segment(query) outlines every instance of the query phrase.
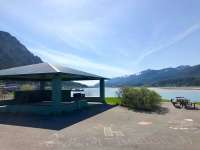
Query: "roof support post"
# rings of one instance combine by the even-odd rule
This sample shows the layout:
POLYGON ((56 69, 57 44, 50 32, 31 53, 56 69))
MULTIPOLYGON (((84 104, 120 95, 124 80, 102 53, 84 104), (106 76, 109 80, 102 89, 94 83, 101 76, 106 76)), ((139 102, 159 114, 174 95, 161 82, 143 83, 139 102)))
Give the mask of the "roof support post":
POLYGON ((100 79, 100 98, 103 103, 105 103, 105 83, 104 79, 100 79))
POLYGON ((54 111, 58 112, 60 111, 60 107, 59 109, 61 102, 62 83, 61 79, 59 75, 55 75, 52 80, 52 99, 54 110, 54 111))

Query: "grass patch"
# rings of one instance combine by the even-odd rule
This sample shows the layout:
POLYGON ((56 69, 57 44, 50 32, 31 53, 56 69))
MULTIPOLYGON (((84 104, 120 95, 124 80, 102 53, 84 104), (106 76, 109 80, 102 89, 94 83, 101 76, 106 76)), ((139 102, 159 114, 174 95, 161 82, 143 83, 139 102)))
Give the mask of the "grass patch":
MULTIPOLYGON (((106 103, 106 104, 113 105, 121 105, 121 99, 117 97, 108 97, 105 99, 106 103)), ((161 103, 162 102, 170 102, 170 100, 168 99, 162 99, 161 103)), ((200 105, 200 101, 196 102, 198 104, 196 105, 200 105)))
POLYGON ((162 99, 162 102, 170 102, 170 100, 168 99, 162 99))
POLYGON ((195 102, 199 105, 200 105, 200 102, 195 102))
POLYGON ((116 97, 109 97, 105 99, 106 103, 110 105, 120 105, 121 103, 121 99, 116 97))
MULTIPOLYGON (((121 105, 121 99, 117 97, 107 97, 105 101, 106 101, 107 104, 112 105, 121 105)), ((162 99, 162 102, 170 102, 170 100, 166 99, 162 99)), ((200 102, 197 103, 200 105, 200 102)))

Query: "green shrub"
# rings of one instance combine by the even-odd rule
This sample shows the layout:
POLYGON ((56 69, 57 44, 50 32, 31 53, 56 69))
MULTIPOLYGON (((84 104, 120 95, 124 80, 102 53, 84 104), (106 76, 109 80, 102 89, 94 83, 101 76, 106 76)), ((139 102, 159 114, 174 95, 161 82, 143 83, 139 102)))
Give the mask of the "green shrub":
POLYGON ((122 105, 133 109, 146 110, 152 110, 159 107, 157 106, 160 106, 161 100, 161 96, 154 91, 152 91, 146 88, 134 88, 124 87, 126 88, 121 88, 119 92, 119 97, 121 97, 121 103, 122 105))

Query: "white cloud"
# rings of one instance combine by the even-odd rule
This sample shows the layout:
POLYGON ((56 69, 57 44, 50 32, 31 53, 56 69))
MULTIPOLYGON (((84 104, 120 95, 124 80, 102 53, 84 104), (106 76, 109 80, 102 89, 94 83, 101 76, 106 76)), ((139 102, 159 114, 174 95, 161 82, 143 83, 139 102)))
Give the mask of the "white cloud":
MULTIPOLYGON (((159 29, 163 31, 162 23, 168 22, 181 28, 172 31, 176 32, 187 24, 177 21, 177 18, 172 14, 160 11, 159 16, 157 16, 156 6, 153 1, 148 3, 148 2, 128 0, 123 1, 103 0, 96 1, 92 0, 42 0, 28 1, 24 0, 18 1, 2 1, 1 0, 0 11, 0 17, 1 21, 0 26, 3 29, 8 29, 15 36, 28 47, 32 47, 32 51, 41 56, 43 60, 66 65, 98 74, 105 76, 112 77, 132 73, 128 71, 134 71, 144 69, 139 64, 147 57, 152 54, 165 49, 177 43, 186 38, 200 28, 198 24, 192 26, 165 43, 158 42, 157 39, 162 39, 163 34, 167 38, 170 34, 164 34, 172 29, 169 27, 161 34, 156 34, 154 39, 151 34, 159 31, 159 29), (151 46, 155 41, 160 44, 156 46, 151 46), (163 19, 157 19, 162 16, 167 16, 163 19), (155 31, 151 30, 155 27, 155 31), (41 45, 45 45, 44 49, 41 45)), ((185 22, 190 23, 190 16, 183 16, 186 18, 185 22)), ((157 59, 162 63, 161 58, 157 59)))
POLYGON ((57 38, 58 38, 65 43, 78 50, 82 51, 86 51, 94 54, 100 56, 104 56, 104 53, 100 50, 98 48, 95 44, 94 39, 95 41, 94 35, 97 36, 103 33, 102 29, 98 25, 94 25, 94 23, 90 22, 76 22, 76 23, 68 25, 63 25, 65 26, 60 25, 50 26, 47 25, 48 28, 49 26, 49 31, 54 31, 55 34, 57 38), (59 26, 59 28, 56 27, 59 26))
POLYGON ((126 74, 130 74, 130 72, 125 69, 120 68, 118 67, 106 65, 102 63, 96 63, 76 55, 58 51, 50 49, 44 48, 37 50, 31 48, 31 51, 40 56, 43 60, 47 62, 60 64, 62 65, 66 65, 70 67, 79 69, 84 71, 93 73, 107 77, 113 77, 122 75, 126 74))
POLYGON ((169 47, 174 45, 175 44, 183 40, 192 34, 196 31, 200 29, 200 24, 196 24, 192 26, 187 29, 183 32, 177 35, 169 41, 166 43, 162 44, 157 47, 145 50, 147 52, 143 53, 140 57, 137 57, 139 58, 135 60, 134 64, 137 65, 141 63, 144 59, 150 55, 159 51, 161 51, 169 47))

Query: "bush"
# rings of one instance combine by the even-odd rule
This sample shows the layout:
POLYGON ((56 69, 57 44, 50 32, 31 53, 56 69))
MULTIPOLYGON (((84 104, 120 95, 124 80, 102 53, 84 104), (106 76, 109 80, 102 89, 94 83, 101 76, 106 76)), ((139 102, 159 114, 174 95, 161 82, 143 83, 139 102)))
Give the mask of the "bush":
POLYGON ((160 106, 161 100, 161 96, 154 91, 152 91, 146 88, 131 88, 127 87, 125 88, 121 88, 119 92, 119 96, 121 99, 121 103, 122 105, 133 109, 146 110, 153 110, 159 106, 160 106))

